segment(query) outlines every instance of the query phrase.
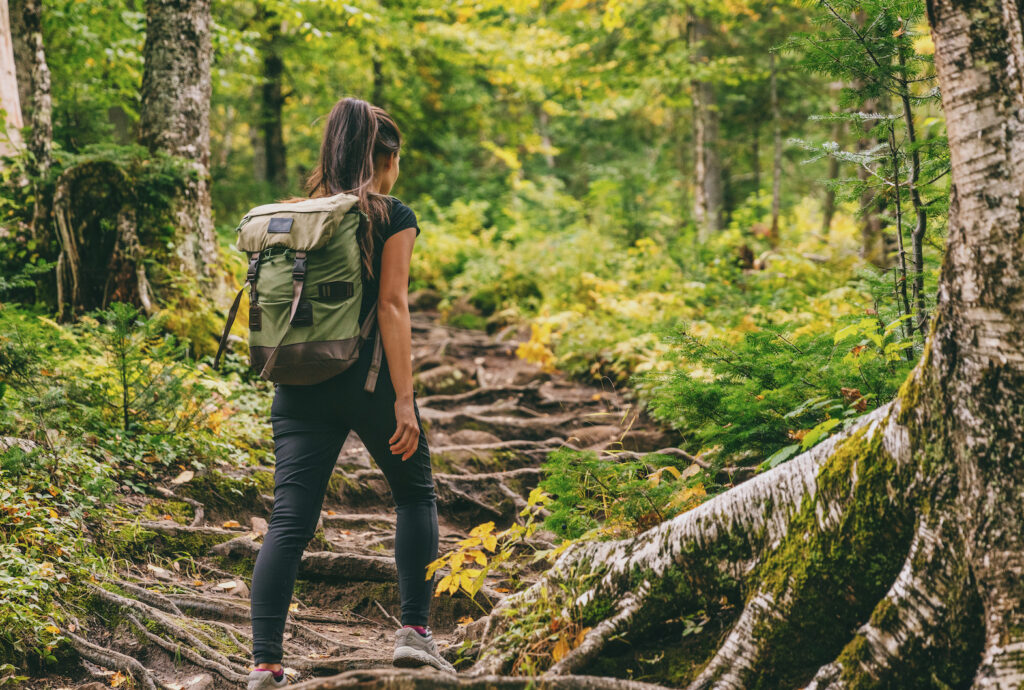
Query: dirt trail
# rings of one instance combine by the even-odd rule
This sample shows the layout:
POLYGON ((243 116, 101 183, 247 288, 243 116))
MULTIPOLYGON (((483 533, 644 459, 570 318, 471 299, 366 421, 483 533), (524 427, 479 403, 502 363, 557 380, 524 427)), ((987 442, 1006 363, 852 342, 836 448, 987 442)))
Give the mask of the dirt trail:
MULTIPOLYGON (((261 476, 260 490, 247 483, 203 488, 203 477, 162 488, 168 506, 189 504, 189 514, 175 522, 139 504, 139 523, 109 536, 117 551, 127 559, 120 580, 93 585, 93 612, 83 616, 73 642, 85 660, 80 670, 57 684, 76 686, 90 679, 109 684, 114 671, 132 672, 138 687, 205 688, 238 687, 250 669, 250 635, 248 619, 248 579, 271 503, 268 468, 225 468, 221 471, 242 480, 245 473, 261 476), (185 552, 193 561, 171 559, 185 552)), ((508 329, 495 335, 441 326, 434 313, 413 314, 413 354, 420 412, 428 433, 438 494, 442 553, 467 534, 472 526, 493 519, 501 528, 510 524, 539 480, 539 465, 549 451, 562 445, 649 451, 672 445, 672 438, 637 416, 632 405, 611 388, 602 389, 551 376, 514 356, 517 343, 527 335, 508 329)), ((354 432, 341 452, 323 509, 322 525, 304 555, 286 637, 284 662, 296 681, 356 669, 389 667, 398 602, 393 550, 394 515, 387 487, 354 432)), ((440 645, 454 661, 455 645, 467 632, 457 621, 483 616, 482 608, 464 597, 435 597, 431 623, 440 645)), ((500 597, 494 580, 484 587, 493 604, 500 597)))

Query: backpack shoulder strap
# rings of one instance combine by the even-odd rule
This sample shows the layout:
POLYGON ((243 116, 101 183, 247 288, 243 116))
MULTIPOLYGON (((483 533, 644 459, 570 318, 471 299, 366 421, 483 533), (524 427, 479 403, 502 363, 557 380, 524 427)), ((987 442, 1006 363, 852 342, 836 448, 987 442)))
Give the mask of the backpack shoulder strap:
POLYGON ((246 282, 239 291, 233 301, 228 313, 224 330, 220 339, 217 352, 214 359, 213 369, 218 370, 221 357, 225 351, 230 331, 237 314, 241 298, 247 288, 252 288, 251 299, 255 302, 256 292, 256 282, 259 268, 260 252, 250 252, 249 266, 247 271, 246 282))

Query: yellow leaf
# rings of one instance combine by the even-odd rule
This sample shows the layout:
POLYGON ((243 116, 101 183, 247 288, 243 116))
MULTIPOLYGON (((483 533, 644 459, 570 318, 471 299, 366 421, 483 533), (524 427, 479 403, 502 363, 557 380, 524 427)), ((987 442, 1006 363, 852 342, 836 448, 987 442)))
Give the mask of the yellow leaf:
POLYGON ((460 584, 459 579, 453 574, 451 577, 451 581, 449 584, 448 590, 450 595, 454 595, 458 591, 460 584))
POLYGON ((591 627, 587 627, 580 630, 577 636, 573 645, 573 648, 578 648, 582 643, 586 635, 592 628, 591 627))
POLYGON ((470 616, 464 616, 458 619, 458 624, 463 625, 467 625, 473 622, 475 620, 470 616))
POLYGON ((298 610, 298 603, 294 602, 289 605, 289 611, 292 612, 297 612, 298 610))
POLYGON ((497 538, 493 535, 489 535, 484 539, 483 543, 483 547, 489 551, 494 552, 497 546, 497 538))
POLYGON ((48 624, 50 625, 45 626, 45 630, 53 634, 59 634, 60 631, 59 628, 52 624, 48 624))
POLYGON ((442 578, 438 584, 435 592, 435 596, 439 596, 444 590, 448 589, 451 584, 452 580, 452 575, 447 575, 442 578))
POLYGON ((222 527, 226 529, 231 528, 237 528, 241 527, 240 523, 235 520, 229 520, 222 523, 222 527))
POLYGON ((470 536, 475 537, 483 537, 492 532, 495 527, 495 523, 493 521, 481 524, 473 528, 470 533, 470 536))
POLYGON ((110 686, 115 688, 119 687, 125 683, 129 679, 119 671, 117 671, 110 677, 109 682, 110 686))
POLYGON ((471 537, 466 539, 461 540, 457 543, 463 548, 467 548, 480 545, 482 541, 479 537, 471 537))
POLYGON ((48 491, 52 496, 56 497, 59 493, 59 491, 55 486, 51 485, 48 487, 48 491))
POLYGON ((465 558, 465 554, 461 552, 457 552, 451 556, 449 565, 453 574, 461 568, 465 558))
POLYGON ((57 511, 52 508, 49 508, 49 514, 51 518, 55 519, 59 518, 59 513, 58 515, 57 511))
POLYGON ((475 551, 467 552, 466 556, 474 559, 477 564, 481 566, 487 566, 487 557, 483 552, 478 550, 473 550, 475 551))
POLYGON ((570 646, 568 641, 563 634, 559 639, 552 652, 552 657, 555 662, 560 661, 570 650, 570 646))

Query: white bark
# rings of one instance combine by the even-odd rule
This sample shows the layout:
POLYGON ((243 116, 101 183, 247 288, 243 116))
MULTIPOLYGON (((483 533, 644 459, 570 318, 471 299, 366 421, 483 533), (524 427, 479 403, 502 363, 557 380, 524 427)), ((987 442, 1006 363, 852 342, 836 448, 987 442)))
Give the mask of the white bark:
MULTIPOLYGON (((753 560, 734 560, 715 564, 722 574, 740 580, 750 575, 761 556, 774 550, 788 533, 789 522, 805 498, 816 495, 818 474, 838 445, 852 434, 862 430, 868 436, 883 432, 883 446, 899 463, 908 461, 906 432, 895 420, 895 406, 887 405, 865 416, 847 432, 838 434, 778 468, 757 476, 738 487, 631 539, 602 542, 585 542, 569 548, 556 562, 542 580, 526 590, 504 600, 491 615, 484 637, 485 642, 500 633, 502 612, 538 599, 541 588, 555 589, 554 583, 580 577, 586 570, 603 572, 601 579, 572 602, 575 606, 585 606, 597 597, 606 596, 614 600, 617 613, 606 625, 600 625, 588 633, 581 645, 549 671, 554 674, 578 671, 601 649, 610 636, 626 630, 631 622, 645 607, 647 582, 636 592, 622 591, 623 578, 639 568, 648 569, 656 580, 670 569, 687 567, 687 551, 706 552, 719 540, 733 535, 751 541, 759 534, 760 541, 749 544, 753 560)), ((482 657, 471 672, 478 674, 501 672, 507 660, 500 653, 482 657)), ((818 522, 826 530, 842 516, 842 505, 819 505, 818 522)))
POLYGON ((0 137, 0 156, 12 155, 23 147, 23 143, 20 130, 24 126, 18 89, 18 83, 16 73, 8 1, 0 0, 0 106, 5 112, 6 137, 0 137))

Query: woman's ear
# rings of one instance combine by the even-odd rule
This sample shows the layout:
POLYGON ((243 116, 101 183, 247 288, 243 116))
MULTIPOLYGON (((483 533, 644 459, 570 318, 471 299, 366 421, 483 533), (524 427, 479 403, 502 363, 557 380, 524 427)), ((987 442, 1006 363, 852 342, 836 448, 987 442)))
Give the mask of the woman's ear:
POLYGON ((374 165, 377 174, 384 174, 389 173, 394 162, 394 158, 393 154, 383 154, 375 156, 374 165))

